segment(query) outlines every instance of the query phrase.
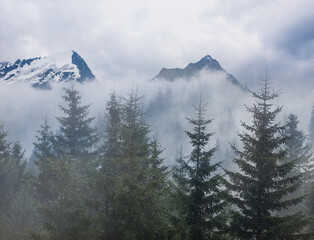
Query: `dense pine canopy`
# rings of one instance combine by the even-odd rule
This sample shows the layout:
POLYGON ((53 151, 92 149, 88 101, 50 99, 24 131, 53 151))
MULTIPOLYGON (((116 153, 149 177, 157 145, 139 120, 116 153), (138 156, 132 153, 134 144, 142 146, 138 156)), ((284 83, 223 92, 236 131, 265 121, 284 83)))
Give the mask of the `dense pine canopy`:
POLYGON ((279 92, 272 91, 266 78, 259 92, 252 92, 255 102, 252 106, 247 108, 252 120, 250 124, 242 122, 243 132, 237 134, 242 144, 237 147, 233 145, 235 167, 221 169, 222 157, 217 152, 218 146, 213 147, 212 138, 216 136, 210 130, 213 121, 207 118, 207 105, 200 102, 195 108, 195 116, 186 118, 190 127, 184 132, 191 150, 181 147, 175 160, 165 158, 164 147, 147 121, 143 106, 143 97, 138 95, 138 91, 132 90, 125 96, 118 96, 115 92, 111 93, 103 109, 103 120, 105 127, 101 130, 95 127, 94 119, 89 112, 90 105, 84 105, 80 92, 73 87, 64 90, 63 103, 60 108, 62 114, 56 118, 58 125, 56 130, 51 127, 47 117, 38 128, 35 138, 33 155, 27 164, 23 148, 19 142, 10 142, 4 126, 0 125, 0 239, 73 240, 103 239, 118 240, 154 240, 251 239, 255 240, 286 239, 310 239, 310 234, 313 230, 314 221, 308 217, 314 214, 314 189, 313 163, 310 140, 313 120, 311 120, 309 138, 298 127, 298 117, 294 114, 288 115, 284 125, 277 120, 282 107, 273 107, 273 101, 279 96, 279 92), (175 166, 166 166, 165 160, 175 162, 175 166))

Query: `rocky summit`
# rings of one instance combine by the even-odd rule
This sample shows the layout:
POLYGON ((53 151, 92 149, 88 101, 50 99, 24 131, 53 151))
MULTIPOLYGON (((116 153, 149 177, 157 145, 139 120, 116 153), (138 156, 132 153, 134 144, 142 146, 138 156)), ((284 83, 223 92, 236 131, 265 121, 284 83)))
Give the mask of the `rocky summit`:
POLYGON ((162 68, 158 75, 151 80, 164 80, 173 82, 174 81, 178 79, 186 79, 188 80, 199 73, 200 71, 205 70, 216 71, 221 72, 225 74, 228 81, 229 81, 233 84, 238 86, 244 89, 246 89, 246 87, 239 83, 240 82, 225 70, 223 69, 217 60, 212 58, 210 55, 206 55, 206 56, 202 58, 202 59, 195 63, 190 63, 184 68, 173 68, 169 69, 165 68, 162 68))
POLYGON ((0 81, 3 81, 9 84, 23 82, 38 88, 47 89, 51 89, 51 83, 75 81, 81 83, 85 81, 90 81, 95 80, 95 77, 82 57, 76 52, 72 50, 44 57, 39 57, 27 59, 17 59, 14 63, 4 62, 0 62, 0 81))

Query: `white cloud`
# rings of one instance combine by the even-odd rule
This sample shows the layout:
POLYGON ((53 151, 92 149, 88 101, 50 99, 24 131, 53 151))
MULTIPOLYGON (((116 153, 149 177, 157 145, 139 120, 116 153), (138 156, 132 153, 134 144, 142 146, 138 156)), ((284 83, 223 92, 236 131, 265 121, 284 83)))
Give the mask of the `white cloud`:
POLYGON ((135 70, 149 78, 154 76, 163 67, 184 67, 188 62, 196 61, 206 54, 210 54, 221 62, 226 69, 244 82, 250 82, 267 64, 277 75, 277 67, 281 71, 281 61, 284 66, 290 67, 301 61, 298 56, 293 56, 279 44, 286 38, 291 38, 298 25, 305 22, 310 23, 313 15, 313 2, 309 0, 293 1, 249 1, 245 0, 233 1, 181 1, 177 0, 169 1, 145 1, 141 0, 133 1, 120 0, 116 1, 84 0, 55 1, 23 0, 12 1, 8 0, 0 0, 1 7, 0 11, 1 31, 0 44, 0 60, 8 60, 13 61, 19 58, 26 58, 50 54, 70 49, 78 51, 101 79, 110 76, 121 76, 135 70))
MULTIPOLYGON (((48 1, 36 0, 0 0, 0 61, 14 61, 19 58, 27 58, 47 55, 71 49, 76 50, 86 61, 91 69, 101 82, 101 89, 92 85, 81 89, 87 103, 94 102, 93 108, 95 113, 101 108, 113 86, 124 92, 134 84, 139 83, 139 88, 151 99, 160 87, 147 81, 156 75, 162 67, 184 67, 190 62, 195 62, 205 55, 210 54, 230 73, 253 89, 257 89, 258 77, 264 74, 266 67, 273 77, 275 89, 280 88, 285 92, 282 97, 286 112, 296 112, 300 117, 300 124, 306 129, 309 114, 307 110, 311 107, 313 99, 313 77, 314 73, 313 36, 312 25, 314 13, 314 3, 310 0, 274 0, 243 0, 232 1, 226 0, 212 0, 188 1, 171 0, 148 1, 140 0, 133 1, 121 0, 114 1, 104 0, 61 0, 48 1), (299 50, 295 50, 296 43, 299 50)), ((40 116, 44 116, 45 112, 58 112, 56 100, 62 91, 41 93, 23 86, 5 87, 2 83, 0 87, 1 101, 0 113, 12 134, 27 130, 28 136, 24 139, 30 149, 35 127, 40 124, 40 116), (25 119, 37 119, 26 123, 20 128, 15 128, 14 123, 25 119), (38 101, 39 97, 46 100, 38 101), (29 108, 32 111, 22 111, 29 108)), ((180 82, 171 86, 181 90, 175 97, 186 104, 192 98, 190 94, 200 91, 200 85, 191 82, 187 84, 180 82)), ((215 101, 225 103, 227 94, 216 88, 217 94, 213 95, 215 101)), ((235 114, 236 123, 241 117, 243 110, 235 114)), ((176 113, 180 118, 184 118, 185 113, 176 113)), ((224 113, 217 112, 220 118, 224 119, 224 113)))

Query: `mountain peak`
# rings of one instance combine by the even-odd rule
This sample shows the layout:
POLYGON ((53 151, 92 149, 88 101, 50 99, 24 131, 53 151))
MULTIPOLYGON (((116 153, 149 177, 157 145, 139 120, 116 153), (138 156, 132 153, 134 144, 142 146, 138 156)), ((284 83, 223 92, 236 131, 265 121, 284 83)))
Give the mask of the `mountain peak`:
POLYGON ((214 60, 210 55, 207 55, 203 57, 200 61, 209 61, 210 62, 214 60))
POLYGON ((195 63, 189 63, 184 69, 178 68, 166 69, 168 68, 162 68, 158 75, 151 80, 155 80, 156 79, 170 81, 172 82, 176 80, 176 79, 183 78, 188 80, 199 73, 201 70, 206 69, 208 70, 222 72, 226 74, 227 78, 227 80, 231 82, 232 84, 240 86, 241 88, 245 88, 230 74, 225 71, 221 66, 217 60, 213 58, 209 55, 206 55, 197 62, 195 63))
POLYGON ((224 71, 224 70, 220 65, 217 60, 213 59, 210 55, 206 55, 197 62, 195 63, 189 63, 184 69, 176 68, 171 69, 163 68, 161 70, 158 75, 154 78, 152 79, 163 79, 169 81, 173 81, 178 78, 184 78, 188 79, 192 77, 196 74, 203 69, 207 69, 217 71, 224 71))
POLYGON ((0 62, 0 80, 9 83, 20 82, 24 82, 33 86, 47 89, 51 88, 50 83, 55 82, 64 82, 73 81, 82 82, 95 79, 95 77, 82 57, 74 50, 69 50, 64 52, 54 54, 49 56, 32 58, 30 59, 18 59, 12 64, 8 62, 0 62))

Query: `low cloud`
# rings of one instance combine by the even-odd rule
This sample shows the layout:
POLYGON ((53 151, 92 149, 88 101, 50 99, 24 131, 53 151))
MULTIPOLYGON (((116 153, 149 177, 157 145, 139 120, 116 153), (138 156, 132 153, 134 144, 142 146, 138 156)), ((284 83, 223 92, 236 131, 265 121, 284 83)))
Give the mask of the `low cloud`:
MULTIPOLYGON (((103 127, 103 118, 109 94, 113 91, 124 96, 132 89, 138 89, 139 95, 144 95, 143 102, 143 109, 148 111, 147 118, 153 134, 157 133, 162 145, 165 149, 164 155, 168 164, 173 164, 176 152, 182 146, 185 155, 192 151, 188 139, 184 132, 191 129, 187 119, 194 116, 193 104, 198 106, 201 95, 203 104, 207 103, 206 117, 213 120, 207 131, 215 133, 209 146, 213 147, 218 144, 223 152, 230 151, 229 143, 234 143, 240 145, 237 133, 241 131, 240 121, 251 122, 251 116, 246 112, 245 105, 250 106, 254 100, 249 93, 244 91, 227 81, 224 74, 202 71, 200 74, 189 80, 185 79, 179 79, 174 82, 158 81, 149 81, 143 76, 132 73, 125 77, 117 80, 109 80, 74 85, 82 93, 82 104, 92 104, 90 108, 90 115, 97 118, 93 123, 103 127)), ((52 90, 39 90, 23 84, 8 84, 1 82, 0 87, 0 120, 5 126, 11 141, 20 140, 27 151, 27 157, 31 154, 36 133, 46 114, 54 131, 59 127, 55 117, 64 115, 59 109, 59 105, 65 105, 61 97, 64 93, 63 88, 73 84, 54 84, 52 90)), ((292 113, 298 114, 301 129, 307 132, 314 96, 314 91, 311 85, 282 85, 273 77, 273 88, 282 90, 283 94, 274 102, 274 106, 284 106, 283 111, 278 120, 283 120, 285 115, 292 113)), ((230 164, 231 159, 221 159, 230 164)), ((259 90, 258 87, 250 90, 259 90)))

